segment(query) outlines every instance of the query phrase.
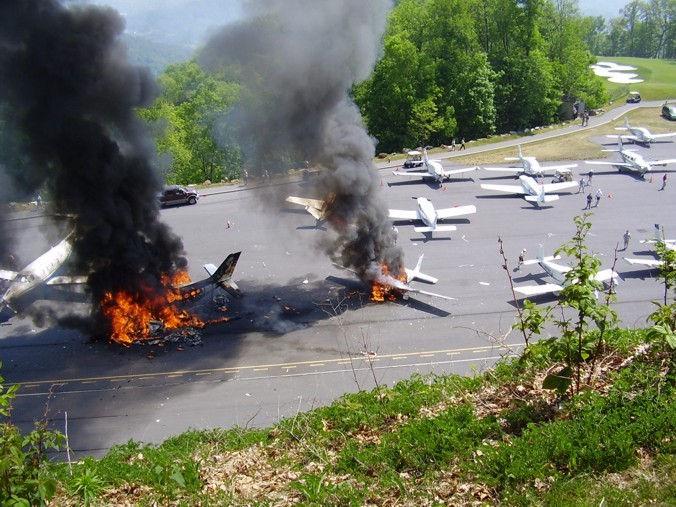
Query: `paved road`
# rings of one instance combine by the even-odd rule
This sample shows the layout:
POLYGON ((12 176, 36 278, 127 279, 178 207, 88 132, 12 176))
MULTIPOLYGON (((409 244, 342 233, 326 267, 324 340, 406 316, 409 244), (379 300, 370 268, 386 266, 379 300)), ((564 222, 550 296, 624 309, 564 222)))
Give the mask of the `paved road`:
MULTIPOLYGON (((510 329, 515 315, 506 274, 502 268, 497 239, 502 238, 516 285, 546 281, 535 267, 513 272, 517 254, 524 247, 534 254, 540 242, 551 252, 574 233, 573 217, 582 213, 584 194, 565 195, 550 207, 535 207, 516 197, 500 196, 479 189, 483 177, 495 183, 513 183, 513 179, 479 173, 447 183, 444 188, 394 177, 388 170, 381 170, 382 190, 389 207, 414 208, 413 196, 429 197, 437 207, 476 204, 478 214, 453 221, 459 229, 428 240, 406 223, 398 223, 399 239, 409 266, 424 252, 423 270, 441 280, 427 289, 458 299, 450 302, 422 296, 398 303, 372 304, 349 279, 349 274, 333 267, 318 245, 329 232, 314 229, 314 218, 283 203, 283 196, 307 191, 293 181, 260 188, 231 187, 224 191, 212 191, 195 206, 162 210, 162 218, 184 239, 193 279, 202 278, 201 264, 220 261, 229 252, 243 250, 236 276, 246 298, 232 302, 229 315, 237 320, 204 328, 202 345, 169 343, 161 346, 124 347, 94 341, 79 331, 37 324, 19 315, 0 327, 0 354, 5 381, 22 383, 12 419, 25 428, 44 414, 47 404, 54 427, 64 430, 67 418, 70 443, 75 455, 101 455, 112 445, 132 439, 156 443, 190 428, 263 426, 333 400, 344 393, 397 382, 415 372, 468 373, 488 367, 499 357, 519 352, 523 340, 510 329)), ((662 223, 676 237, 674 188, 660 193, 658 179, 642 181, 613 170, 600 175, 597 167, 592 189, 603 188, 604 197, 594 213, 589 245, 601 257, 604 268, 612 266, 615 248, 627 228, 633 233, 630 255, 650 255, 649 248, 638 241, 651 236, 654 223, 662 223)), ((647 273, 619 261, 617 269, 623 276, 615 306, 625 326, 643 326, 653 300, 662 296, 661 286, 647 273)), ((14 222, 27 236, 22 249, 39 253, 40 218, 14 222)), ((674 144, 660 143, 640 150, 647 159, 673 157, 674 144)), ((86 313, 84 303, 40 302, 35 303, 86 313)), ((582 163, 575 172, 587 172, 582 163)))

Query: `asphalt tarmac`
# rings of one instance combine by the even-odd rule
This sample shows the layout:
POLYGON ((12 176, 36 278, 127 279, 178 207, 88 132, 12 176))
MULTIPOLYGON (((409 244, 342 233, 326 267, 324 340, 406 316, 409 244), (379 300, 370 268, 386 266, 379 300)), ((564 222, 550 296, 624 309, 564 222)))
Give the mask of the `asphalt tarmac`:
MULTIPOLYGON (((457 225, 456 232, 434 234, 432 238, 415 232, 412 224, 398 221, 398 243, 410 268, 423 253, 422 271, 440 279, 436 286, 413 282, 419 288, 457 298, 451 301, 417 294, 399 302, 373 303, 349 272, 334 267, 320 246, 331 230, 315 229, 315 219, 298 207, 282 201, 289 194, 313 197, 299 181, 274 181, 269 185, 205 189, 198 205, 164 209, 160 215, 184 241, 193 280, 203 278, 202 263, 220 263, 229 252, 243 251, 234 276, 246 297, 232 301, 226 314, 232 321, 202 328, 200 345, 183 342, 126 347, 93 339, 85 333, 33 321, 22 313, 0 326, 0 357, 5 384, 22 384, 11 419, 25 429, 47 414, 53 428, 68 432, 72 456, 101 455, 113 445, 133 440, 157 444, 190 428, 262 427, 329 402, 346 393, 395 383, 416 373, 469 374, 487 369, 500 357, 520 353, 524 339, 511 328, 516 316, 508 275, 519 285, 548 282, 535 264, 514 272, 519 251, 524 248, 534 257, 541 242, 548 255, 571 238, 575 230, 573 218, 584 212, 586 192, 602 189, 601 204, 591 210, 592 227, 587 244, 602 261, 602 269, 612 267, 625 229, 633 236, 627 252, 619 251, 616 269, 622 277, 613 306, 625 327, 644 327, 653 301, 662 298, 664 289, 651 271, 628 265, 621 256, 651 256, 652 247, 638 240, 652 238, 654 224, 663 224, 668 237, 676 237, 676 188, 660 191, 662 172, 643 180, 595 165, 592 185, 576 195, 577 189, 546 206, 535 206, 519 198, 482 190, 480 182, 515 184, 513 176, 476 171, 439 185, 393 176, 389 168, 378 169, 381 190, 389 208, 415 209, 414 197, 428 197, 437 208, 474 204, 478 213, 445 222, 457 225), (507 272, 502 267, 499 237, 509 262, 507 272)), ((40 217, 12 222, 27 235, 22 247, 28 260, 45 250, 40 217)), ((637 148, 647 160, 676 157, 676 144, 667 142, 637 148)), ((34 303, 63 311, 87 313, 87 303, 48 300, 34 303)), ((535 298, 541 305, 556 302, 555 296, 535 298)), ((581 160, 574 175, 590 171, 581 160)), ((208 296, 201 304, 204 312, 212 312, 208 296)))

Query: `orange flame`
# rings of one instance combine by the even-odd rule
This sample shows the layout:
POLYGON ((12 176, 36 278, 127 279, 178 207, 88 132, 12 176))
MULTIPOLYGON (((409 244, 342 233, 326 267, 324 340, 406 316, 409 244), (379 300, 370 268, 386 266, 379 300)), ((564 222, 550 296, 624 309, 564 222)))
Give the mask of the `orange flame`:
MULTIPOLYGON (((371 285, 371 295, 370 300, 378 302, 382 302, 386 300, 393 301, 400 297, 402 295, 402 291, 395 287, 381 283, 377 279, 373 279, 371 285)), ((382 274, 386 276, 390 276, 404 282, 406 281, 406 276, 405 271, 401 270, 396 275, 390 272, 389 268, 386 264, 382 264, 381 267, 382 274)))
POLYGON ((154 338, 151 332, 150 324, 154 321, 159 321, 165 329, 175 329, 188 326, 203 327, 205 323, 197 317, 184 310, 179 309, 171 303, 180 298, 172 289, 172 284, 190 282, 186 272, 181 272, 172 277, 162 276, 162 285, 164 289, 162 293, 156 293, 148 289, 135 294, 122 291, 114 293, 110 292, 105 293, 100 305, 104 316, 111 326, 110 338, 124 345, 130 345, 137 341, 142 341, 154 338))

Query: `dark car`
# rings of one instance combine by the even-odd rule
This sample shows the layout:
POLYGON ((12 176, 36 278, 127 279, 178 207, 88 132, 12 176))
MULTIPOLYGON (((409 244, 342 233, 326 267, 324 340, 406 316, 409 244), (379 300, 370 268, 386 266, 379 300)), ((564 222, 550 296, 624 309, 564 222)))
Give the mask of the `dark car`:
POLYGON ((676 120, 676 104, 667 104, 665 103, 662 107, 661 114, 663 117, 669 120, 676 120))
POLYGON ((191 188, 187 188, 177 185, 171 185, 166 187, 160 195, 159 199, 161 206, 177 205, 186 204, 192 205, 197 203, 199 196, 198 192, 191 188))

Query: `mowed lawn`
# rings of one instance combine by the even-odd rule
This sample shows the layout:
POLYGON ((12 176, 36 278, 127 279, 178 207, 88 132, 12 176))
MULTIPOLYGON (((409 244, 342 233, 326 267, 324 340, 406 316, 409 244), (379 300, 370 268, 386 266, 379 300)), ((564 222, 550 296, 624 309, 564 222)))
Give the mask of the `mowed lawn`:
POLYGON ((644 82, 632 84, 622 84, 606 82, 608 93, 612 101, 625 100, 629 90, 635 90, 640 92, 643 100, 676 100, 676 60, 651 59, 626 57, 609 57, 597 56, 597 62, 611 62, 634 67, 638 70, 634 71, 644 82))

